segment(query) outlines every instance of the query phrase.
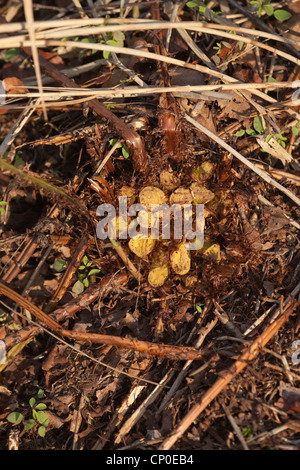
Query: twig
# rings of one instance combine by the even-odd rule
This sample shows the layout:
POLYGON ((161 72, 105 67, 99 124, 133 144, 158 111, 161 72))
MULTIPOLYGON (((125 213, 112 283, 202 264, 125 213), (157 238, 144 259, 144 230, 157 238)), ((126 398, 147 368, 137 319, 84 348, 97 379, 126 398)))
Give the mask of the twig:
MULTIPOLYGON (((267 32, 275 36, 275 34, 273 30, 269 27, 261 20, 239 4, 234 0, 228 0, 229 3, 240 11, 244 14, 255 23, 262 29, 267 32)), ((286 42, 285 45, 286 49, 287 49, 294 55, 299 58, 300 58, 300 53, 290 44, 286 42)), ((280 36, 276 35, 277 36, 278 36, 278 42, 280 37, 280 36)))
POLYGON ((32 55, 33 59, 37 82, 40 94, 42 107, 44 116, 44 120, 47 121, 47 112, 46 108, 44 104, 43 89, 40 67, 39 62, 39 56, 35 40, 35 24, 34 20, 32 0, 23 0, 25 17, 31 44, 32 55))
POLYGON ((121 428, 117 435, 115 439, 115 444, 119 444, 123 438, 145 413, 147 409, 154 401, 163 390, 162 386, 166 384, 170 379, 173 376, 174 372, 169 370, 161 380, 158 385, 149 395, 139 407, 135 411, 132 415, 124 424, 121 428))
POLYGON ((227 417, 240 442, 244 450, 249 450, 249 448, 246 442, 244 437, 241 432, 241 431, 232 415, 231 415, 227 409, 224 404, 222 405, 227 417))
POLYGON ((176 360, 198 359, 202 357, 202 353, 190 347, 166 345, 159 343, 153 343, 146 341, 142 341, 132 338, 125 338, 109 335, 104 335, 100 334, 66 330, 50 316, 46 314, 32 303, 5 285, 0 280, 0 293, 1 293, 18 303, 51 329, 57 333, 68 338, 78 341, 89 342, 100 344, 107 344, 127 349, 135 350, 139 352, 152 355, 165 357, 176 360))
POLYGON ((186 114, 185 115, 185 119, 201 131, 236 157, 268 183, 272 185, 278 189, 292 200, 298 205, 300 206, 300 199, 296 196, 290 191, 288 189, 281 185, 260 169, 232 147, 228 144, 222 139, 213 133, 205 127, 186 114))
POLYGON ((265 330, 250 346, 246 348, 244 353, 233 364, 230 368, 223 372, 223 374, 203 396, 200 402, 194 405, 183 419, 168 437, 163 442, 159 449, 162 450, 169 450, 182 435, 197 418, 206 407, 211 403, 233 378, 238 374, 252 361, 256 358, 264 346, 268 343, 287 320, 299 304, 299 303, 292 299, 282 315, 268 327, 265 330))

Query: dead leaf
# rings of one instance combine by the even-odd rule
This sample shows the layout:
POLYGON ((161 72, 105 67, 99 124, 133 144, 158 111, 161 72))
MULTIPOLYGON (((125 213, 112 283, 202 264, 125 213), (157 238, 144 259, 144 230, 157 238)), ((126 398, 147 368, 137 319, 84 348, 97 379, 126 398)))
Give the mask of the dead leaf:
POLYGON ((155 239, 147 238, 142 238, 142 236, 137 236, 137 237, 130 240, 128 245, 131 251, 139 257, 141 258, 145 258, 154 249, 156 241, 155 239))
POLYGON ((295 414, 300 417, 300 388, 294 387, 281 381, 279 388, 280 398, 276 405, 276 406, 284 411, 289 414, 295 414))
POLYGON ((143 188, 139 195, 139 199, 141 204, 145 206, 147 210, 151 210, 151 206, 154 205, 161 205, 167 202, 167 198, 164 192, 160 189, 156 187, 152 186, 148 186, 148 187, 143 188))
POLYGON ((167 170, 163 170, 160 175, 160 182, 163 188, 168 191, 170 190, 174 190, 175 188, 179 186, 180 182, 179 178, 172 172, 167 170))
POLYGON ((3 79, 3 85, 7 95, 12 94, 23 94, 28 93, 28 90, 20 79, 16 77, 8 77, 3 79))
POLYGON ((148 275, 148 280, 149 284, 153 287, 159 287, 163 285, 168 277, 169 272, 167 266, 160 266, 162 267, 158 267, 151 269, 148 275))
POLYGON ((191 261, 190 254, 185 245, 185 243, 181 243, 177 249, 172 252, 170 256, 170 260, 172 268, 176 274, 183 275, 187 274, 189 272, 191 265, 191 261))
POLYGON ((54 367, 58 365, 67 364, 68 361, 65 354, 65 349, 66 351, 67 347, 68 346, 56 344, 53 348, 48 355, 42 364, 42 368, 44 371, 48 371, 54 367))
POLYGON ((277 140, 272 137, 268 142, 267 140, 267 136, 265 135, 261 135, 256 137, 257 142, 263 150, 275 158, 279 159, 282 163, 284 165, 291 162, 293 158, 277 141, 277 140))
MULTIPOLYGON (((245 128, 249 127, 249 119, 251 112, 251 107, 246 100, 236 94, 232 93, 232 100, 220 100, 217 105, 220 107, 224 114, 230 118, 237 119, 245 128)), ((225 93, 230 93, 229 91, 225 93)))

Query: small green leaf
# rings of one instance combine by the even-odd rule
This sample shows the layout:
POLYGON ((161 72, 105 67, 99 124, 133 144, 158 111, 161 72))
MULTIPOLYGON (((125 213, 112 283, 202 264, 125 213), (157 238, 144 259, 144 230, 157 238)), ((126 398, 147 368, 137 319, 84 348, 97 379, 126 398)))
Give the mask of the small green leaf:
POLYGON ((9 49, 8 49, 5 55, 5 60, 9 60, 17 56, 18 55, 20 50, 17 48, 11 48, 9 49))
POLYGON ((204 306, 204 304, 197 303, 196 306, 196 310, 200 313, 202 313, 202 306, 204 306))
POLYGON ((44 395, 44 391, 45 390, 39 389, 37 393, 38 398, 42 398, 42 396, 44 395))
POLYGON ((58 259, 54 262, 53 266, 53 270, 59 273, 63 272, 66 268, 66 261, 62 259, 58 259))
POLYGON ((32 415, 35 420, 37 419, 37 412, 33 407, 32 409, 32 415))
POLYGON ((105 42, 107 43, 105 44, 113 46, 118 46, 118 42, 116 40, 112 39, 105 42))
POLYGON ((260 116, 256 116, 254 119, 253 124, 254 129, 260 134, 262 134, 264 133, 264 129, 262 124, 262 120, 260 116))
POLYGON ((34 405, 35 405, 36 401, 36 400, 33 396, 31 399, 30 397, 29 403, 31 407, 32 409, 34 405))
POLYGON ((115 31, 113 35, 113 39, 117 44, 117 45, 122 47, 124 44, 125 36, 123 32, 121 31, 115 31))
POLYGON ((91 38, 85 37, 87 38, 83 38, 81 41, 81 42, 88 43, 92 43, 95 41, 91 38))
MULTIPOLYGON (((110 139, 109 142, 111 146, 114 146, 118 141, 118 139, 116 138, 112 138, 114 139, 110 139)), ((119 145, 118 143, 117 148, 121 148, 122 146, 122 145, 119 141, 119 145)))
POLYGON ((122 147, 122 153, 125 159, 129 158, 130 155, 129 150, 124 144, 122 147))
POLYGON ((35 424, 35 420, 33 419, 29 419, 24 422, 24 430, 27 431, 33 428, 35 424))
POLYGON ((89 286, 89 282, 88 278, 84 278, 86 279, 83 279, 83 284, 86 288, 87 287, 89 286))
POLYGON ((284 21, 288 20, 292 15, 288 11, 280 9, 278 9, 274 11, 274 17, 278 20, 283 22, 284 21))
POLYGON ((206 8, 203 4, 202 6, 199 6, 199 11, 200 15, 205 15, 206 8))
POLYGON ((215 54, 215 55, 212 56, 212 58, 217 66, 218 65, 220 64, 220 60, 219 56, 215 54))
POLYGON ((190 8, 192 8, 198 6, 198 2, 196 1, 189 1, 185 4, 190 8))
POLYGON ((240 137, 244 136, 244 135, 246 131, 243 129, 239 131, 237 131, 235 135, 237 136, 235 137, 240 137))
POLYGON ((74 285, 72 289, 72 291, 73 293, 78 295, 82 293, 84 290, 84 285, 82 281, 78 280, 74 285))
POLYGON ((292 127, 292 133, 296 136, 299 134, 300 130, 300 128, 298 127, 300 123, 299 121, 297 124, 292 127))
POLYGON ((270 134, 269 134, 266 139, 267 144, 272 138, 272 135, 270 134))
POLYGON ((88 262, 89 261, 87 256, 85 255, 82 260, 84 265, 86 266, 88 262))
POLYGON ((24 417, 22 413, 18 412, 13 412, 9 414, 6 419, 11 423, 16 424, 20 423, 23 419, 24 417))
POLYGON ((17 152, 14 159, 14 166, 18 167, 19 166, 25 166, 25 163, 21 156, 21 152, 17 152))
POLYGON ((4 201, 0 201, 0 206, 4 206, 8 204, 8 202, 4 201))
POLYGON ((44 403, 38 403, 35 408, 37 410, 43 410, 47 409, 47 405, 44 403))
POLYGON ((254 129, 246 129, 246 133, 249 135, 255 135, 255 133, 254 129))
POLYGON ((265 3, 264 7, 263 7, 267 15, 269 16, 273 15, 274 9, 274 7, 272 5, 266 4, 265 3))
POLYGON ((38 411, 37 414, 37 419, 40 424, 44 426, 47 426, 49 423, 49 419, 47 414, 43 411, 38 411))
POLYGON ((231 44, 226 41, 222 41, 222 44, 226 47, 230 49, 232 48, 231 44))
POLYGON ((100 272, 100 269, 94 268, 93 269, 92 268, 88 274, 88 276, 91 276, 96 274, 100 272))
POLYGON ((38 433, 40 437, 45 437, 46 430, 45 426, 40 426, 38 429, 38 433))

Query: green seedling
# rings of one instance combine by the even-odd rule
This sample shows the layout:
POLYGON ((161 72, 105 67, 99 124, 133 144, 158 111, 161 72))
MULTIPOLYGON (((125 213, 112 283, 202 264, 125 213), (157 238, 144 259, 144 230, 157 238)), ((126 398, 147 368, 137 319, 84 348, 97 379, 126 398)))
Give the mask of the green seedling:
MULTIPOLYGON (((206 12, 206 8, 205 1, 189 1, 185 4, 190 8, 198 7, 199 13, 199 14, 204 16, 206 12)), ((212 15, 216 16, 221 13, 220 12, 216 12, 212 10, 209 10, 214 14, 212 15)))
POLYGON ((100 272, 100 269, 96 268, 94 268, 90 269, 92 264, 93 263, 89 261, 87 256, 84 256, 81 264, 78 269, 79 273, 78 274, 78 279, 74 285, 72 289, 72 292, 78 295, 82 293, 89 285, 89 278, 100 272))
POLYGON ((221 52, 223 46, 228 47, 226 48, 230 49, 233 47, 229 43, 225 41, 221 41, 220 43, 216 43, 216 44, 217 45, 212 48, 217 51, 215 55, 212 56, 212 58, 216 64, 217 65, 221 64, 220 63, 220 58, 219 56, 221 52))
MULTIPOLYGON (((242 129, 238 131, 235 133, 236 137, 243 137, 245 134, 254 136, 266 134, 265 130, 263 126, 262 120, 260 116, 256 116, 253 121, 253 128, 255 129, 242 129)), ((281 132, 274 134, 268 134, 266 138, 266 142, 269 143, 272 138, 275 138, 277 140, 278 144, 285 148, 286 146, 287 137, 283 136, 284 128, 281 132)), ((298 121, 298 123, 294 126, 293 126, 292 130, 295 135, 298 135, 297 131, 299 132, 300 131, 299 127, 300 121, 298 121)), ((264 152, 263 148, 261 151, 264 152)))
MULTIPOLYGON (((17 150, 14 156, 13 165, 16 167, 21 166, 25 166, 25 163, 22 157, 22 152, 21 150, 17 150)), ((8 155, 9 155, 9 153, 8 151, 4 153, 2 158, 4 159, 2 160, 6 160, 8 155)))
POLYGON ((299 136, 298 135, 300 131, 300 120, 293 126, 292 127, 292 132, 295 136, 299 136))
POLYGON ((251 428, 247 427, 246 427, 242 429, 242 433, 243 437, 247 439, 251 439, 253 436, 253 432, 251 428))
POLYGON ((288 20, 291 16, 291 15, 288 11, 281 9, 277 9, 275 10, 273 5, 271 5, 271 0, 252 0, 250 3, 257 6, 257 11, 256 11, 258 18, 261 18, 263 12, 265 12, 268 16, 272 16, 272 15, 278 20, 282 22, 288 20))
MULTIPOLYGON (((128 147, 121 142, 117 145, 116 149, 117 148, 121 148, 122 154, 125 159, 129 158, 130 155, 128 147)), ((111 138, 109 142, 111 146, 113 146, 117 143, 118 139, 117 138, 113 138, 112 140, 111 138)))
POLYGON ((5 54, 5 59, 6 61, 10 60, 14 58, 19 54, 20 50, 21 49, 15 48, 11 48, 7 50, 5 54))
POLYGON ((200 312, 200 315, 203 311, 202 306, 203 308, 204 304, 197 303, 195 306, 195 307, 199 314, 200 312))
POLYGON ((49 425, 49 419, 47 413, 43 410, 47 410, 47 405, 42 402, 37 402, 37 398, 39 400, 44 396, 44 391, 39 388, 37 392, 36 397, 30 397, 29 404, 30 408, 32 417, 25 419, 25 415, 21 412, 15 411, 9 414, 6 419, 11 423, 17 425, 23 422, 23 427, 24 431, 28 431, 34 428, 37 428, 38 435, 41 437, 45 436, 47 426, 49 425))
MULTIPOLYGON (((108 32, 107 34, 107 38, 108 38, 105 42, 106 43, 104 44, 115 46, 123 47, 124 45, 125 36, 123 32, 121 31, 115 31, 114 33, 108 32)), ((103 51, 103 55, 104 59, 108 60, 109 59, 111 54, 110 51, 103 51)), ((105 41, 100 41, 103 42, 105 41)))
POLYGON ((5 207, 8 203, 5 201, 0 201, 0 215, 5 215, 6 208, 5 207))

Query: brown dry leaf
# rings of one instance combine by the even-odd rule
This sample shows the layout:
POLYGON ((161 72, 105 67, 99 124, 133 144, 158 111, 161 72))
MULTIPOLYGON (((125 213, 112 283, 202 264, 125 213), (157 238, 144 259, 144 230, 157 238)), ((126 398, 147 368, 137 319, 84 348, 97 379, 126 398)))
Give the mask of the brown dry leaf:
POLYGON ((184 275, 188 273, 191 267, 191 259, 190 254, 185 245, 185 243, 181 243, 178 248, 171 253, 170 258, 171 266, 175 273, 180 275, 184 275))
POLYGON ((151 210, 151 206, 154 205, 159 205, 163 204, 167 202, 167 198, 164 192, 160 189, 156 187, 152 186, 148 186, 148 187, 143 188, 139 195, 139 199, 141 204, 145 206, 147 210, 151 210))
POLYGON ((16 77, 6 77, 8 78, 4 78, 2 82, 6 92, 6 94, 23 94, 28 93, 28 90, 20 79, 16 77))
POLYGON ((290 414, 295 414, 300 417, 300 388, 294 387, 287 383, 281 382, 279 388, 280 398, 276 405, 277 406, 284 411, 290 414))
POLYGON ((218 244, 213 244, 207 248, 203 253, 203 255, 205 258, 213 260, 219 262, 221 259, 220 249, 220 245, 218 244))
POLYGON ((268 142, 267 139, 268 136, 264 135, 256 136, 256 140, 259 145, 264 151, 268 153, 275 158, 279 159, 282 163, 284 165, 293 161, 293 157, 272 137, 268 142))
POLYGON ((125 196, 128 198, 128 202, 129 204, 133 204, 134 202, 136 197, 135 192, 133 188, 129 186, 122 186, 121 190, 120 188, 119 196, 125 196))
POLYGON ((42 48, 40 51, 39 49, 39 54, 42 56, 51 63, 55 65, 59 68, 61 68, 65 65, 64 61, 61 56, 52 52, 43 51, 42 48))
POLYGON ((264 221, 266 224, 266 228, 272 232, 280 230, 289 223, 287 218, 284 214, 280 207, 265 206, 263 212, 264 217, 264 221))
POLYGON ((181 67, 177 67, 175 68, 170 68, 169 72, 171 83, 172 86, 176 86, 197 85, 204 85, 205 83, 204 74, 201 72, 195 70, 191 70, 185 69, 181 67))
POLYGON ((51 429, 59 429, 65 422, 66 421, 60 418, 49 410, 47 410, 46 413, 49 420, 49 427, 47 427, 47 431, 51 429))
POLYGON ((193 197, 190 190, 186 188, 182 187, 180 187, 172 193, 169 200, 171 205, 174 204, 181 204, 179 205, 187 204, 191 204, 193 200, 193 197))
MULTIPOLYGON (((230 118, 237 119, 245 128, 249 127, 249 120, 248 116, 250 116, 251 111, 251 107, 246 100, 236 94, 232 93, 232 100, 220 100, 218 103, 219 106, 225 115, 226 115, 230 118)), ((229 91, 225 93, 230 93, 229 91)))
POLYGON ((215 197, 214 193, 202 185, 198 183, 192 183, 190 187, 190 190, 193 196, 194 202, 198 204, 205 204, 211 201, 215 197))
MULTIPOLYGON (((209 130, 214 133, 217 134, 215 123, 216 122, 215 117, 206 103, 201 110, 201 115, 200 115, 196 117, 196 121, 203 125, 204 126, 209 130)), ((219 104, 223 102, 223 103, 229 101, 220 99, 219 104)), ((206 141, 207 140, 208 140, 207 136, 204 136, 204 134, 202 134, 206 141)))
POLYGON ((160 182, 163 188, 168 191, 169 190, 173 190, 177 187, 179 186, 180 182, 179 178, 172 172, 167 170, 163 170, 160 175, 160 182))
POLYGON ((48 371, 52 369, 54 367, 58 365, 67 364, 68 361, 65 352, 68 346, 56 344, 45 359, 42 364, 42 368, 44 371, 48 371))
POLYGON ((244 230, 244 234, 247 240, 250 244, 254 250, 260 251, 262 247, 262 243, 260 238, 260 234, 258 230, 249 223, 248 220, 244 219, 242 221, 244 230))

